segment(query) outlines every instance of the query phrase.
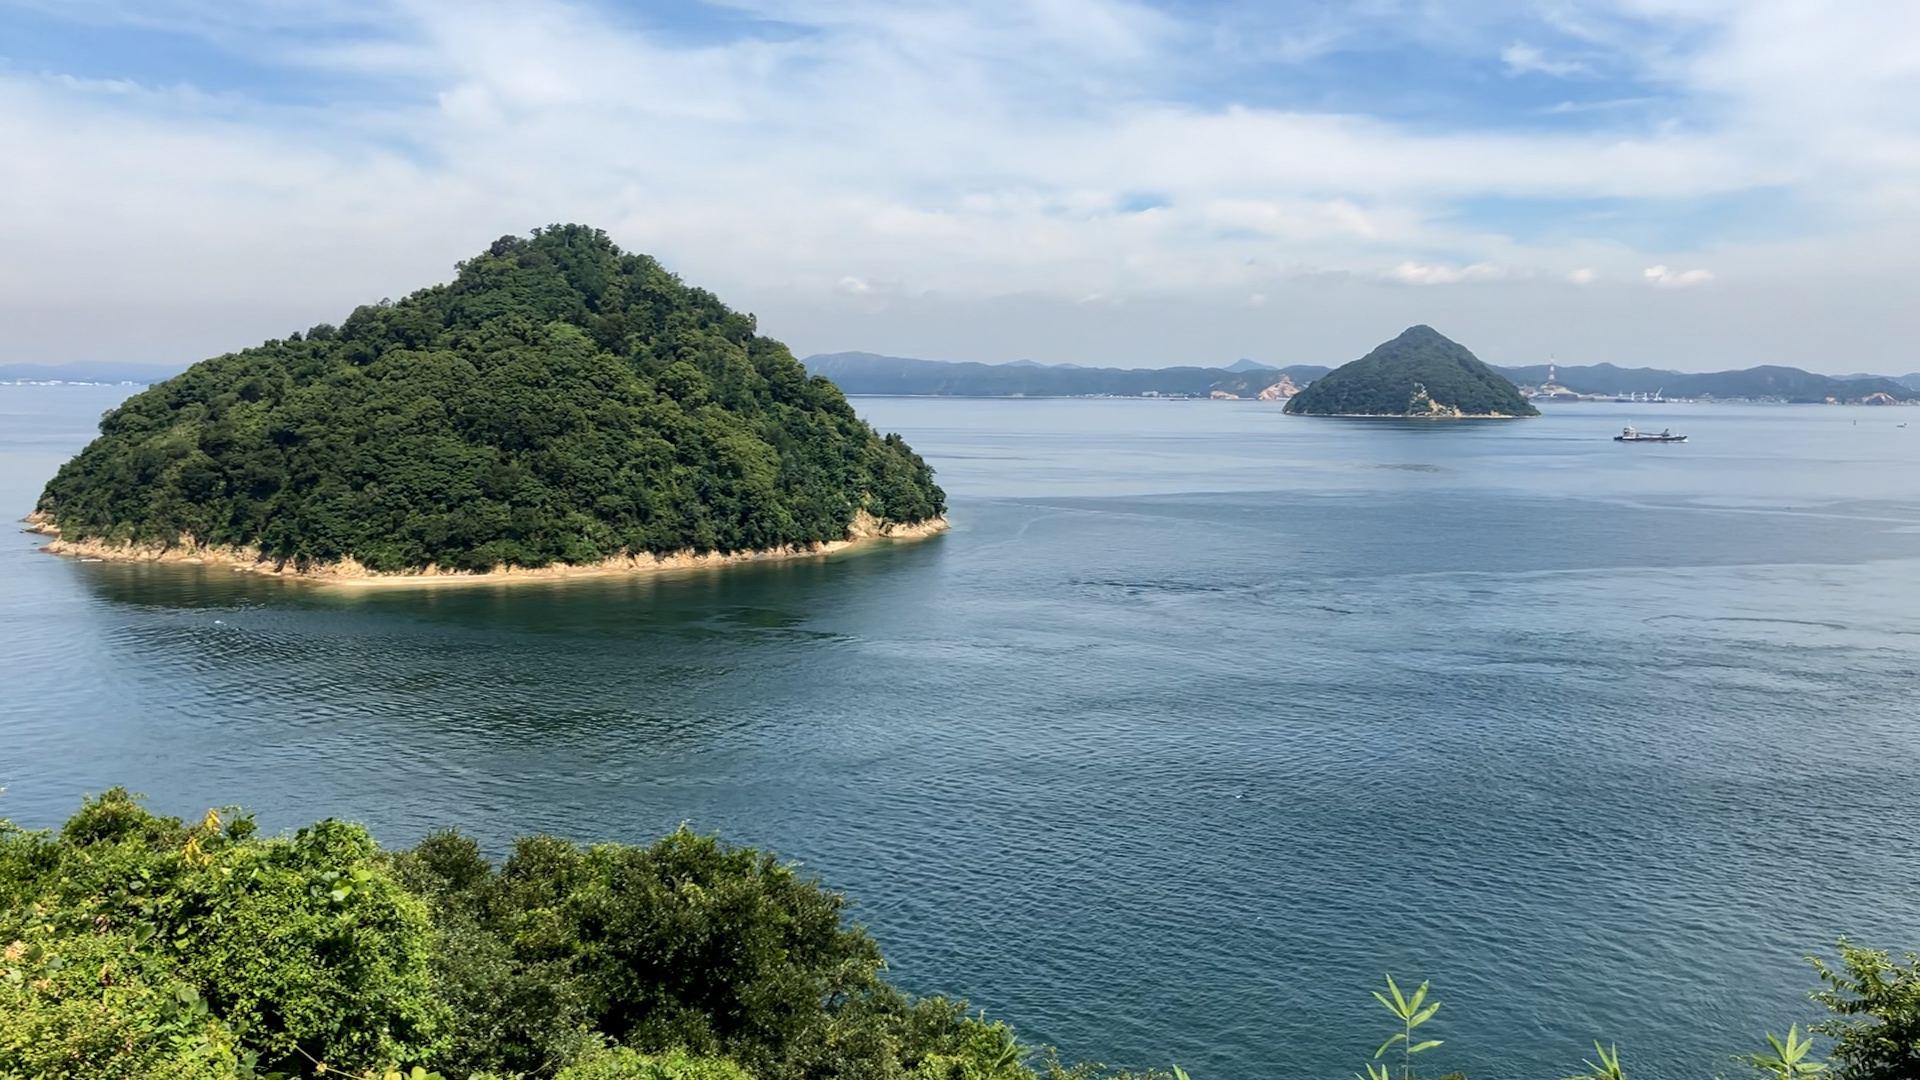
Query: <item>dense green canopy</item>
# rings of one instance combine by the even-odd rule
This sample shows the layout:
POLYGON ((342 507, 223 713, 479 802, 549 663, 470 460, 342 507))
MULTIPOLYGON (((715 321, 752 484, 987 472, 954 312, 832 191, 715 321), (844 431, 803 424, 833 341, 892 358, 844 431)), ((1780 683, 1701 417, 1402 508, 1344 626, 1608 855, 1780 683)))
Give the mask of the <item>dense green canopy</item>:
POLYGON ((211 811, 197 823, 151 813, 120 788, 86 803, 58 834, 25 832, 0 818, 0 1078, 7 1080, 255 1080, 387 1076, 396 1066, 457 1080, 1171 1080, 1162 1073, 1112 1076, 1094 1066, 1063 1067, 955 999, 909 996, 886 982, 877 944, 846 920, 846 898, 770 855, 681 829, 647 848, 526 837, 496 866, 462 835, 436 832, 410 851, 383 851, 362 827, 329 819, 285 837, 257 837, 251 817, 211 811))
MULTIPOLYGON (((26 832, 0 817, 0 1078, 7 1080, 311 1080, 402 1075, 440 1080, 1186 1080, 1184 1071, 1115 1074, 1094 1065, 1064 1066, 953 998, 911 996, 890 985, 875 941, 847 920, 847 899, 771 855, 680 829, 646 848, 524 837, 496 864, 468 836, 436 832, 408 851, 382 850, 363 827, 330 819, 280 837, 259 837, 250 816, 210 811, 196 823, 151 813, 118 788, 87 802, 57 833, 26 832)), ((1754 1080, 1913 1080, 1920 1061, 1920 959, 1840 941, 1837 962, 1814 960, 1827 1017, 1813 1029, 1830 1040, 1831 1071, 1813 1060, 1785 1069, 1789 1051, 1743 1057, 1754 1080)), ((1387 1077, 1373 1032, 1336 1028, 1317 1036, 1351 1047, 1371 1077, 1387 1077)), ((1389 977, 1391 1034, 1423 1023, 1389 977)), ((1386 1043, 1402 1078, 1427 1043, 1386 1043)), ((1619 1080, 1618 1070, 1599 1068, 1570 1080, 1619 1080)))
POLYGON ((914 523, 942 515, 945 501, 925 462, 896 436, 880 437, 854 414, 837 387, 806 373, 783 344, 757 335, 754 319, 681 282, 648 256, 624 253, 599 230, 570 224, 503 238, 459 268, 454 282, 355 310, 344 322, 209 360, 132 398, 102 419, 100 436, 50 481, 37 507, 67 538, 160 544, 256 546, 270 558, 327 562, 349 556, 375 570, 592 563, 620 553, 753 550, 844 539, 860 510, 886 522, 914 523))
POLYGON ((1338 368, 1316 380, 1289 401, 1286 412, 1307 415, 1404 416, 1538 416, 1537 409, 1520 396, 1514 384, 1475 357, 1470 351, 1425 325, 1416 325, 1362 357, 1338 368))

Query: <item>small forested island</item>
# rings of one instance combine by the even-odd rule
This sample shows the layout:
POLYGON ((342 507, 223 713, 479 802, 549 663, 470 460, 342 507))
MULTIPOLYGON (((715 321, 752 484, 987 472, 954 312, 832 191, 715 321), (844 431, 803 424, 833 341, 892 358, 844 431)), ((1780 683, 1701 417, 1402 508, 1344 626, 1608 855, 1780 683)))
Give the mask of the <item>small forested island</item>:
POLYGON ((102 419, 99 436, 47 484, 31 521, 57 538, 48 550, 108 558, 213 560, 340 581, 397 576, 627 570, 818 552, 866 537, 924 535, 944 528, 944 496, 926 463, 896 435, 881 436, 858 417, 832 382, 808 375, 783 344, 757 334, 755 319, 684 283, 648 256, 623 252, 598 229, 568 224, 503 238, 460 266, 453 282, 354 310, 344 321, 208 360, 131 398, 102 419))
POLYGON ((1425 325, 1415 325, 1359 359, 1346 364, 1317 379, 1289 400, 1285 412, 1298 415, 1445 418, 1507 418, 1539 415, 1538 410, 1521 396, 1513 383, 1474 356, 1470 351, 1425 325))

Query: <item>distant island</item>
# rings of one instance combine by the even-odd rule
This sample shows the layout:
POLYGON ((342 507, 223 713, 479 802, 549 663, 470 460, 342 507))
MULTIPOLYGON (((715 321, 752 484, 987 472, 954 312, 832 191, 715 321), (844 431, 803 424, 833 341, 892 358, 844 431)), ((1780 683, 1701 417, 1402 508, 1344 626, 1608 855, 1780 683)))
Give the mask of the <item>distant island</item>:
POLYGON ((1154 369, 1096 368, 1066 364, 1049 366, 1027 361, 996 365, 931 361, 858 352, 808 355, 802 362, 812 374, 829 377, 848 394, 981 397, 1046 397, 1085 396, 1258 398, 1271 390, 1267 400, 1275 400, 1329 371, 1326 366, 1302 364, 1272 369, 1243 360, 1227 368, 1181 367, 1154 369))
POLYGON ((568 224, 503 238, 460 266, 453 282, 355 310, 346 320, 202 362, 124 402, 101 420, 100 435, 47 484, 32 519, 57 552, 109 558, 214 560, 337 580, 502 573, 615 572, 814 553, 869 537, 923 535, 944 528, 945 497, 927 464, 896 435, 882 437, 859 419, 830 380, 809 376, 783 344, 758 335, 754 319, 670 274, 649 256, 622 252, 599 230, 568 224))
POLYGON ((1607 363, 1588 366, 1537 365, 1495 369, 1542 400, 1610 399, 1614 398, 1764 401, 1790 403, 1884 403, 1920 400, 1920 374, 1895 377, 1864 375, 1826 376, 1790 367, 1768 365, 1747 369, 1709 373, 1691 373, 1645 368, 1623 368, 1607 363))
POLYGON ((1512 382, 1482 362, 1467 349, 1425 325, 1415 325, 1358 359, 1331 371, 1288 400, 1286 412, 1297 415, 1444 418, 1506 418, 1538 415, 1538 410, 1522 396, 1512 382))

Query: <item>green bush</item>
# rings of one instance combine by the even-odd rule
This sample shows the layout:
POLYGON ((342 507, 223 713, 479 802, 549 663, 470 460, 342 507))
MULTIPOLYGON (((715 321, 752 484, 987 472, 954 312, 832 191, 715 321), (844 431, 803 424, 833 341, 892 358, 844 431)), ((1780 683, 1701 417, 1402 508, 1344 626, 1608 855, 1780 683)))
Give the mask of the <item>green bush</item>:
POLYGON ((132 935, 111 932, 68 936, 51 933, 43 923, 16 927, 20 934, 0 951, 0 1077, 121 1077, 127 1080, 238 1080, 253 1062, 253 1056, 240 1049, 230 1027, 209 1013, 206 1002, 157 958, 142 950, 132 935))
POLYGON ((556 1080, 753 1080, 752 1076, 731 1061, 720 1057, 696 1056, 679 1049, 658 1055, 642 1054, 626 1048, 594 1051, 557 1074, 556 1080))
POLYGON ((967 1018, 962 1005, 939 998, 912 1000, 882 981, 880 950, 864 932, 844 925, 846 899, 765 854, 681 829, 647 848, 608 844, 582 848, 547 836, 522 839, 496 871, 471 840, 453 833, 437 833, 398 858, 398 874, 430 902, 441 941, 436 967, 441 996, 456 1012, 448 1069, 532 1074, 573 1059, 586 1039, 604 1037, 641 1051, 729 1058, 763 1080, 906 1077, 932 1058, 967 1059, 987 1031, 996 1055, 1013 1045, 1010 1031, 967 1018))
POLYGON ((87 803, 56 837, 5 828, 0 845, 0 941, 22 966, 8 966, 5 980, 20 1006, 9 1018, 0 1075, 37 1075, 26 1063, 51 1052, 28 1044, 64 1038, 69 1076, 137 1074, 156 1053, 194 1053, 217 1070, 221 1062, 301 1074, 318 1061, 360 1069, 431 1058, 445 1040, 448 1012, 436 997, 429 967, 433 938, 426 905, 396 882, 383 855, 362 828, 329 820, 286 838, 254 839, 249 818, 221 822, 214 813, 195 826, 151 814, 118 788, 87 803), (91 1002, 80 996, 104 988, 91 1002))
POLYGON ((1833 1040, 1831 1058, 1837 1080, 1915 1080, 1920 1077, 1920 955, 1906 953, 1903 962, 1894 960, 1887 951, 1862 948, 1843 938, 1839 943, 1840 961, 1837 969, 1816 958, 1812 961, 1825 987, 1814 996, 1833 1014, 1832 1018, 1812 1028, 1833 1040))
MULTIPOLYGON (((470 1080, 1170 1080, 1166 1072, 1122 1073, 1037 1055, 1005 1024, 970 1014, 962 1001, 907 996, 883 980, 878 947, 846 918, 846 899, 769 855, 680 829, 649 847, 579 846, 547 836, 522 839, 496 867, 470 838, 444 831, 397 855, 384 854, 361 827, 329 820, 284 837, 256 838, 250 818, 210 813, 196 824, 153 814, 118 788, 86 803, 58 834, 25 832, 0 819, 0 1077, 4 1080, 249 1080, 273 1075, 387 1077, 470 1080)), ((1920 960, 1842 943, 1837 966, 1815 961, 1830 1019, 1812 1029, 1832 1039, 1830 1063, 1818 1060, 1796 1026, 1738 1062, 1768 1080, 1920 1080, 1920 960)), ((1375 997, 1393 1013, 1395 1029, 1366 1064, 1372 1079, 1412 1075, 1437 1009, 1423 983, 1409 997, 1391 980, 1375 997)), ((1582 1080, 1624 1080, 1619 1050, 1599 1042, 1582 1080)))

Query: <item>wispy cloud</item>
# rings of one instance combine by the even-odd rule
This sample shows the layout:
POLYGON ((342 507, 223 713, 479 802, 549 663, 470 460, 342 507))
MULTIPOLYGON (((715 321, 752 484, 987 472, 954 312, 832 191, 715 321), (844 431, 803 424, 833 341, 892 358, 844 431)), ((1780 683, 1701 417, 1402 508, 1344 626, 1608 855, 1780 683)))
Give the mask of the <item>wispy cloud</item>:
POLYGON ((1696 268, 1683 271, 1674 270, 1664 265, 1657 265, 1645 269, 1642 274, 1647 281, 1657 286, 1678 288, 1704 284, 1712 281, 1715 275, 1709 270, 1696 268))
POLYGON ((1500 56, 1509 74, 1518 75, 1537 73, 1560 78, 1568 78, 1591 74, 1592 70, 1586 63, 1570 60, 1554 60, 1538 47, 1521 42, 1514 42, 1502 50, 1500 56))
POLYGON ((1489 280, 1507 277, 1506 271, 1491 264, 1481 263, 1464 266, 1432 265, 1409 261, 1400 264, 1388 271, 1386 276, 1398 282, 1419 285, 1446 285, 1475 280, 1489 280))

